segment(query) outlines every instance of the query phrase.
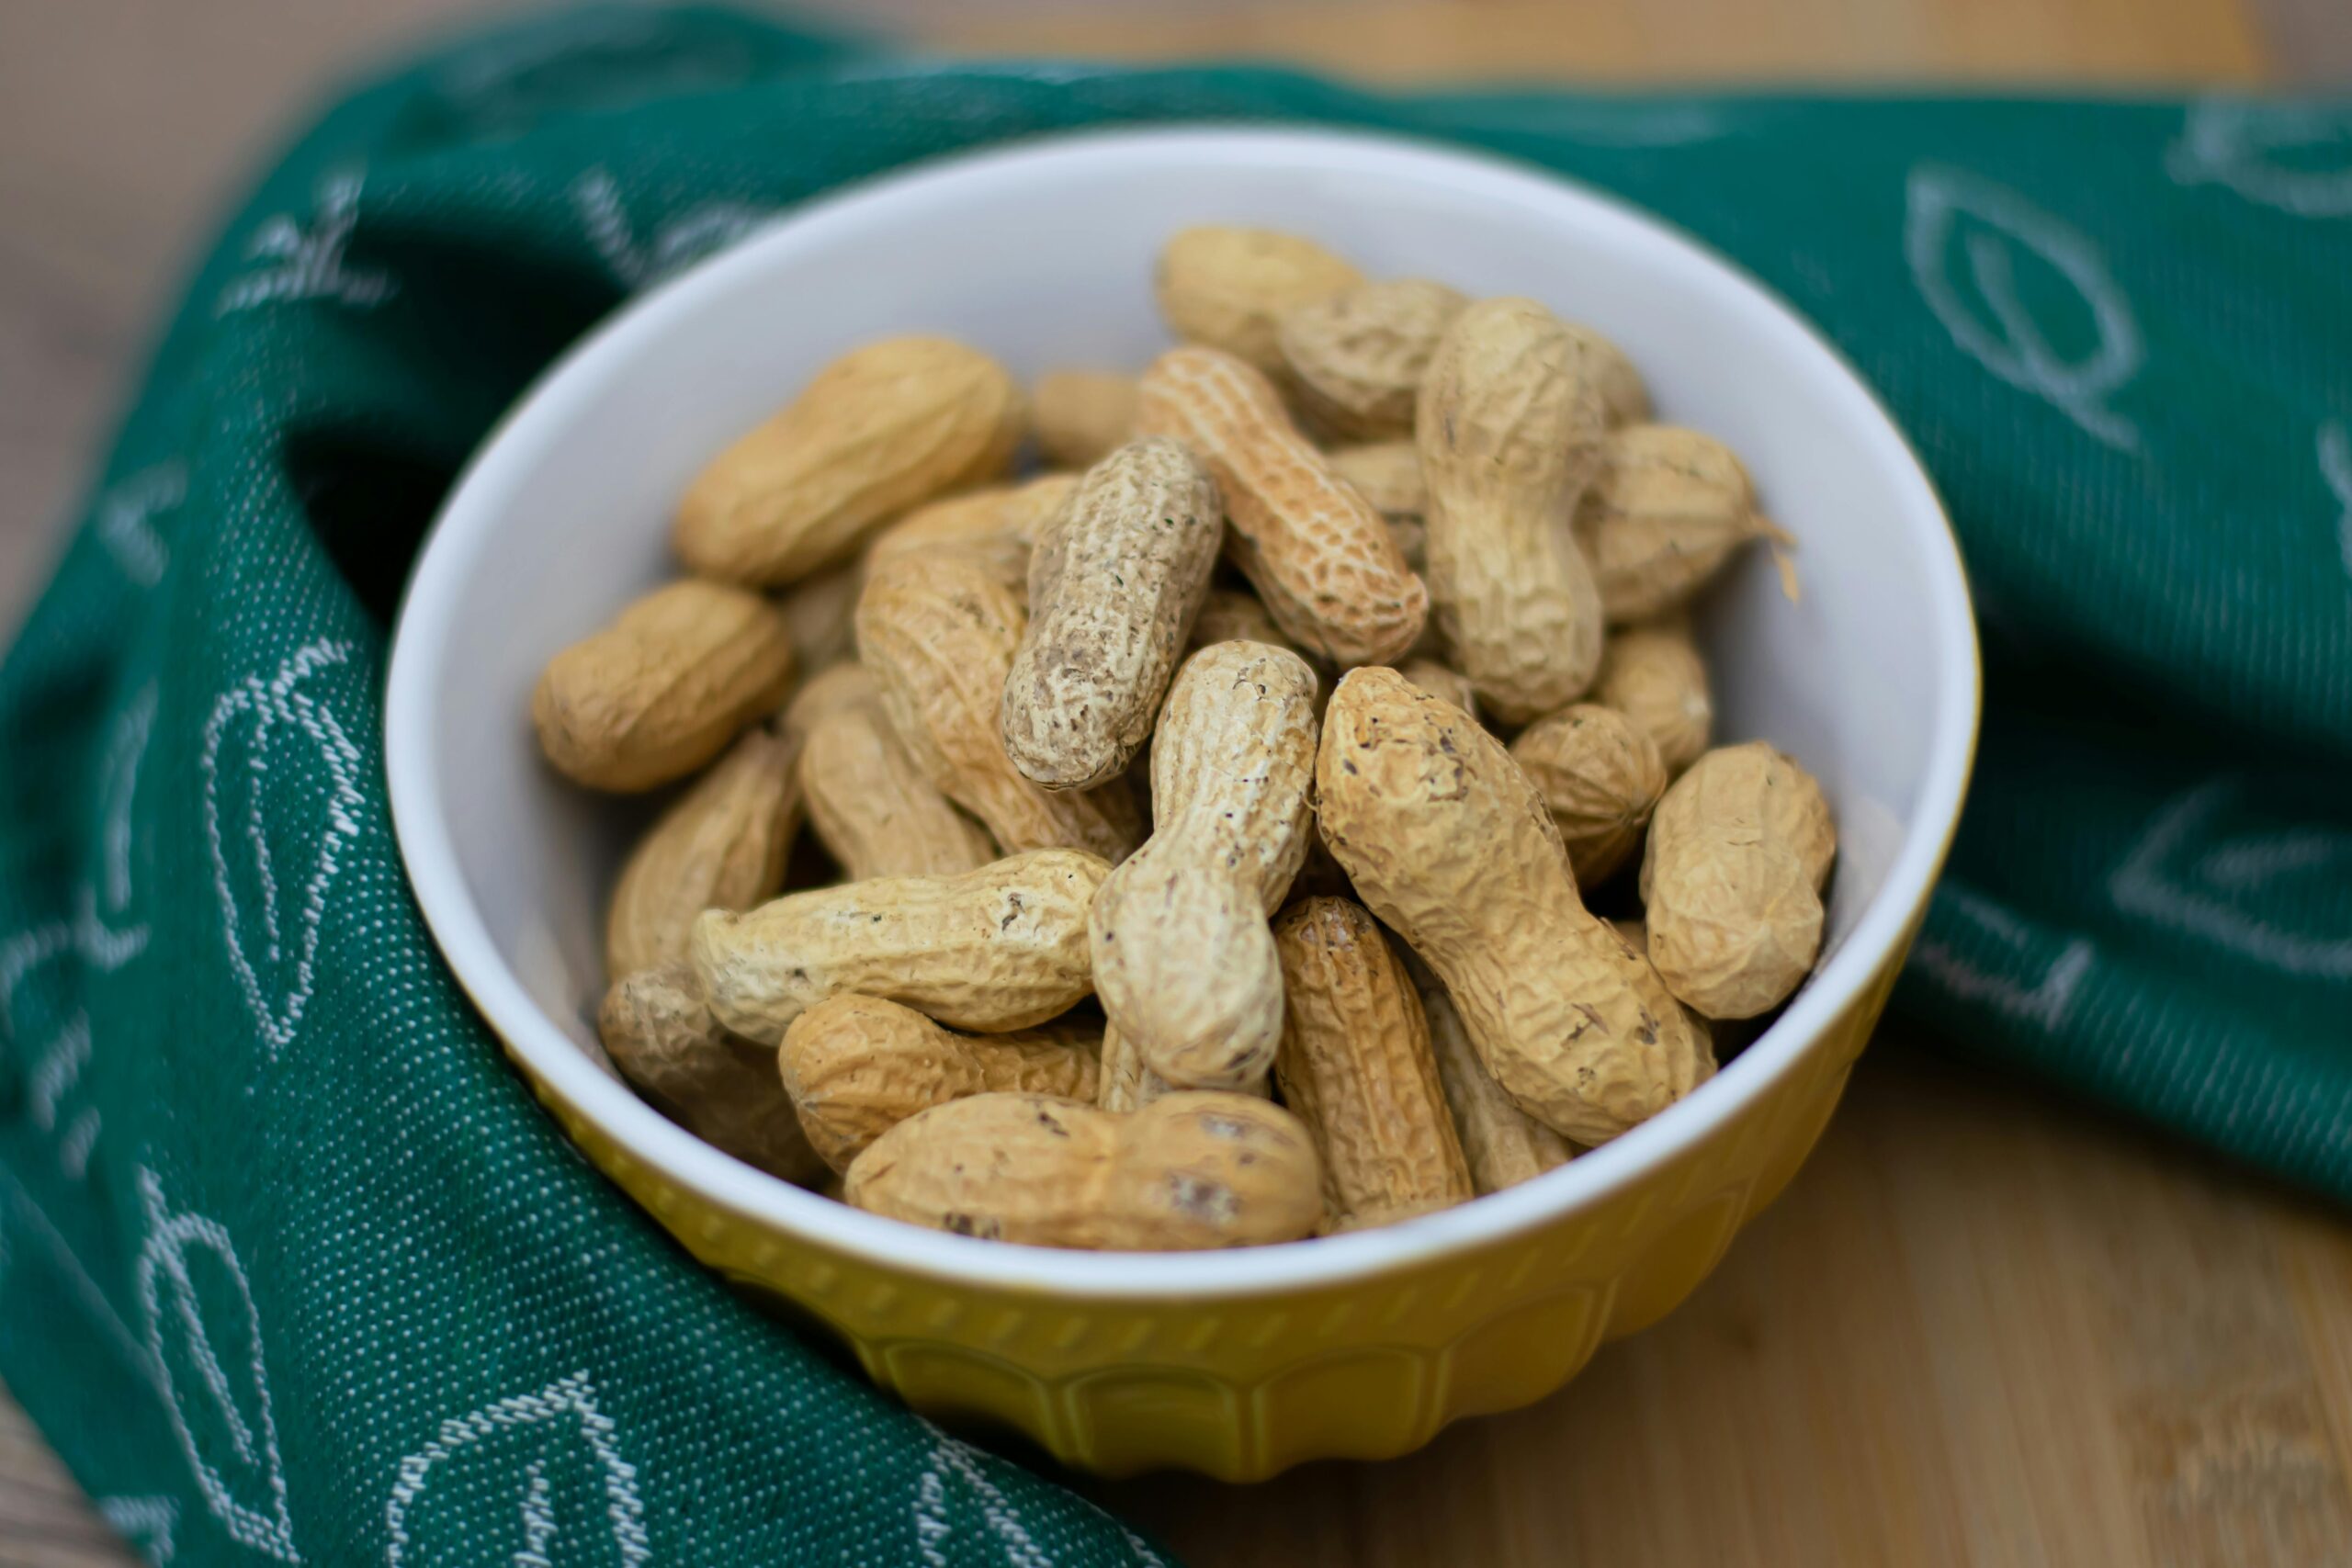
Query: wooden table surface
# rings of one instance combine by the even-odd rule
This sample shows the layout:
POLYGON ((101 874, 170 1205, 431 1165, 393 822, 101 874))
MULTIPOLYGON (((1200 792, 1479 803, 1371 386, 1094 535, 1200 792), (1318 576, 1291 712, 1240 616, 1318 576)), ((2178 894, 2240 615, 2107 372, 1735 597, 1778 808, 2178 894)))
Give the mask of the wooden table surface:
MULTIPOLYGON (((1566 1392, 1527 1412, 1458 1426, 1418 1456, 1385 1466, 1315 1465, 1253 1490, 1168 1477, 1094 1488, 1103 1502, 1155 1527, 1198 1565, 1752 1564, 2352 1564, 2352 1230, 2324 1208, 2022 1085, 1958 1067, 1893 1029, 1867 1055, 1819 1153, 1685 1308, 1653 1331, 1607 1349, 1566 1392)), ((399 40, 477 13, 473 0, 8 0, 0 13, 0 627, 36 591, 62 515, 181 268, 250 161, 343 70, 399 40)), ((1508 74, 1621 81, 1761 78, 2239 84, 2352 80, 2352 0, 839 0, 862 19, 956 49, 1164 57, 1249 51, 1391 78, 1508 74)), ((118 1564, 128 1561, 16 1409, 0 1394, 0 1564, 118 1564)))

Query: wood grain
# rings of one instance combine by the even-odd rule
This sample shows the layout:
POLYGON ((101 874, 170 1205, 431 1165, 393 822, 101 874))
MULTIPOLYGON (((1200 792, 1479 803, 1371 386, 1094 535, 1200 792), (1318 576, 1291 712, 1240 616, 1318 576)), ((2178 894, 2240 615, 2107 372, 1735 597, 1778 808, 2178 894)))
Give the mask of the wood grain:
MULTIPOLYGON (((1312 1466, 1252 1490, 1165 1477, 1089 1489, 1167 1536, 1193 1563, 1388 1568, 1592 1564, 2352 1564, 2352 1235, 2338 1216, 2160 1140, 1950 1064, 1899 1035, 1873 1045, 1819 1154, 1680 1313, 1602 1357, 1564 1393, 1523 1413, 1463 1425, 1396 1464, 1312 1466)), ((61 517, 192 246, 277 130, 364 56, 481 9, 470 0, 82 0, 0 9, 0 626, 31 596, 61 517)), ((2352 8, 2339 0, 840 0, 862 19, 967 49, 1098 52, 1128 59, 1256 52, 1391 78, 1839 78, 2240 83, 2352 65, 2352 8)), ((96 1564, 128 1561, 13 1405, 0 1398, 0 1563, 96 1564)))

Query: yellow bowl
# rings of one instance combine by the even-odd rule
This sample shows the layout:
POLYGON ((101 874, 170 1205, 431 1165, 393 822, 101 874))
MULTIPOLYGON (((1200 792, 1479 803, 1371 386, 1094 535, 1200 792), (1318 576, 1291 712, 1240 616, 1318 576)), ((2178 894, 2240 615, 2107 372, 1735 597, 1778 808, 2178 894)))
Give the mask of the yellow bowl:
POLYGON ((1457 1417, 1528 1404, 1572 1377, 1602 1341, 1652 1323, 1685 1296, 1810 1152, 1894 982, 1956 821, 1973 741, 1979 689, 1964 576, 1931 487, 1869 390, 1809 328, 1729 264, 1609 199, 1512 165, 1383 138, 1278 131, 1171 130, 1086 136, 941 162, 804 209, 639 299, 556 366, 485 446, 447 504, 413 581, 396 637, 386 713, 391 807, 420 904, 458 978, 579 1147, 707 1264, 783 1300, 848 1343, 872 1377, 925 1413, 1013 1426, 1069 1463, 1113 1475, 1172 1465, 1247 1481, 1312 1458, 1399 1455, 1457 1417), (1273 223, 1316 235, 1375 275, 1440 276, 1474 294, 1529 293, 1617 338, 1648 378, 1663 416, 1713 432, 1747 457, 1771 513, 1802 538, 1803 599, 1786 601, 1767 561, 1739 562, 1705 607, 1724 734, 1770 737, 1822 777, 1842 828, 1825 962, 1784 1014, 1701 1090, 1630 1134, 1521 1187, 1399 1226, 1282 1247, 1214 1255, 1089 1255, 1008 1246, 901 1226, 788 1187, 702 1145, 615 1081, 594 1042, 603 893, 642 810, 585 798, 537 765, 522 716, 539 664, 666 573, 666 516, 691 473, 834 353, 888 332, 947 331, 1029 372, 1057 363, 1141 364, 1160 344, 1148 293, 1152 252, 1175 227, 1210 220, 1273 223))

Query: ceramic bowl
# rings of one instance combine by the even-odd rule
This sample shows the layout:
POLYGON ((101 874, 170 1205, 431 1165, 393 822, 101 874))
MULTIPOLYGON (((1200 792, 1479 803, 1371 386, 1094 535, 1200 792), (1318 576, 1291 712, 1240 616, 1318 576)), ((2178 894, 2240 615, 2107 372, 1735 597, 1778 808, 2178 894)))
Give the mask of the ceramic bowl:
POLYGON ((455 974, 577 1146, 709 1266, 786 1300, 846 1342, 873 1378, 926 1414, 1010 1424, 1069 1463, 1112 1475, 1167 1465, 1250 1480, 1309 1459, 1400 1455, 1456 1418, 1529 1404, 1570 1379, 1605 1340, 1649 1325, 1686 1295, 1814 1146, 1894 980, 1957 819, 1976 728, 1979 671, 1962 562, 1932 488, 1884 410, 1824 339, 1737 268, 1623 204, 1527 168, 1393 139, 1295 131, 1181 129, 1082 136, 944 160, 806 206, 636 299, 555 365, 483 446, 445 508, 414 575, 398 628, 386 705, 391 806, 417 899, 455 974), (1364 1234, 1216 1255, 1087 1255, 971 1240, 879 1219, 771 1179, 693 1139, 600 1069, 594 1043, 605 893, 643 807, 590 798, 541 764, 525 715, 543 661, 672 572, 665 525, 690 477, 728 441, 776 409, 820 363, 874 336, 922 330, 966 338, 1025 375, 1061 364, 1142 365, 1165 344, 1148 287, 1155 250, 1174 229, 1208 220, 1273 225, 1315 236, 1375 276, 1430 276, 1475 296, 1529 294, 1615 338, 1645 373, 1662 417, 1714 433, 1745 457, 1772 515, 1801 537, 1802 599, 1790 603, 1760 551, 1745 556, 1703 605, 1723 739, 1767 737, 1820 776, 1842 829, 1824 963, 1781 1016, 1698 1092, 1628 1134, 1520 1187, 1436 1215, 1364 1234))

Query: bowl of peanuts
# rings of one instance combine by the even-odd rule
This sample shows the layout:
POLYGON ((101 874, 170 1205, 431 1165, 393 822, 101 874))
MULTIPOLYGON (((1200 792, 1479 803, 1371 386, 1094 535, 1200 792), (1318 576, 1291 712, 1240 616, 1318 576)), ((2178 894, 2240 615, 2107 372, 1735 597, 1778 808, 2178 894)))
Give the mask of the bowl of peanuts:
POLYGON ((447 502, 408 589, 385 708, 391 807, 420 906, 456 976, 576 1146, 705 1262, 846 1342, 871 1377, 927 1415, 1018 1428, 1066 1462, 1110 1475, 1172 1466, 1247 1481, 1310 1459, 1399 1455, 1456 1418, 1531 1403, 1684 1298, 1810 1152, 1892 987, 1959 816, 1978 718, 1976 649, 1962 562, 1928 479, 1871 391, 1813 329, 1726 261, 1610 198, 1505 162, 1382 137, 1182 127, 1072 137, 941 160, 802 208, 638 298, 556 364, 485 444, 447 502))

